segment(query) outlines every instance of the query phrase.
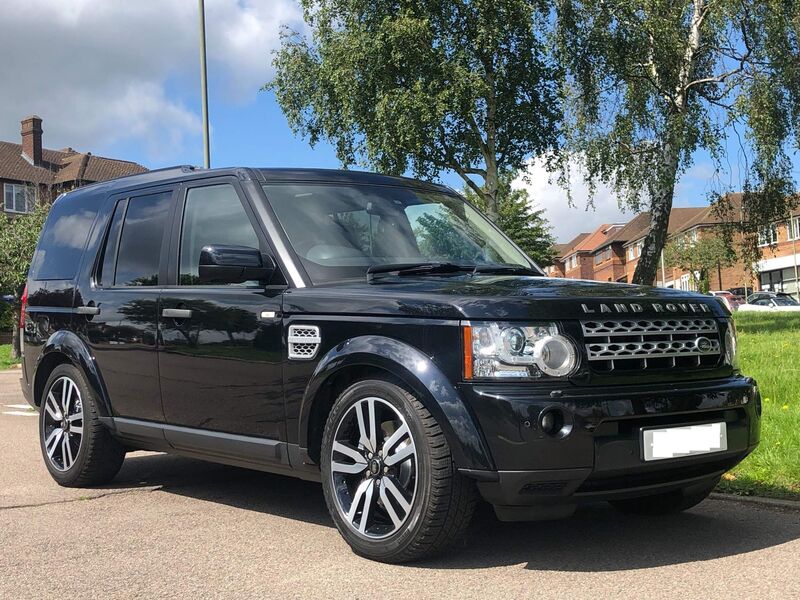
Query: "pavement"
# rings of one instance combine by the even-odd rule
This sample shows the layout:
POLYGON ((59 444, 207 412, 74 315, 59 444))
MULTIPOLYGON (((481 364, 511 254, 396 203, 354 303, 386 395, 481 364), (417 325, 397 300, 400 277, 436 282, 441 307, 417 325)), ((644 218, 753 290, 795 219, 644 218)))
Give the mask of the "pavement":
POLYGON ((683 514, 655 519, 623 516, 606 505, 584 507, 572 519, 539 523, 499 523, 487 509, 480 512, 463 543, 441 558, 405 566, 381 565, 355 556, 333 528, 318 484, 160 454, 139 452, 130 454, 112 485, 91 489, 62 489, 50 479, 39 454, 36 414, 26 409, 18 385, 19 371, 0 372, 0 598, 4 600, 62 598, 374 598, 378 597, 429 598, 800 598, 800 511, 712 499, 683 514))

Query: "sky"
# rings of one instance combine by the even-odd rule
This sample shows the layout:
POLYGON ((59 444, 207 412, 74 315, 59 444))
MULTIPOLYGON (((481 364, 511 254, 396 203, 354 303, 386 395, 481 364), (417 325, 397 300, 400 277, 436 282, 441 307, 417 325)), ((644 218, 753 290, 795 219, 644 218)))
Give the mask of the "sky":
MULTIPOLYGON (((19 141, 20 119, 34 113, 43 118, 44 147, 58 149, 68 146, 98 155, 135 161, 152 168, 181 164, 202 164, 197 1, 186 0, 3 0, 3 34, 0 38, 0 140, 19 141)), ((272 94, 260 89, 272 76, 272 53, 279 45, 281 27, 303 31, 302 13, 294 0, 206 0, 206 18, 212 166, 339 167, 333 148, 323 142, 311 149, 307 141, 293 135, 272 94)), ((576 206, 568 206, 566 192, 558 187, 540 165, 532 164, 526 181, 519 180, 516 185, 528 189, 536 206, 545 208, 557 240, 566 241, 581 231, 589 231, 602 223, 628 221, 633 215, 620 210, 613 192, 600 186, 591 209, 586 208, 587 189, 579 182, 571 189, 576 206)), ((676 206, 706 205, 713 173, 709 158, 700 155, 681 180, 676 191, 676 206)), ((464 187, 458 175, 444 172, 440 181, 457 189, 464 187)))

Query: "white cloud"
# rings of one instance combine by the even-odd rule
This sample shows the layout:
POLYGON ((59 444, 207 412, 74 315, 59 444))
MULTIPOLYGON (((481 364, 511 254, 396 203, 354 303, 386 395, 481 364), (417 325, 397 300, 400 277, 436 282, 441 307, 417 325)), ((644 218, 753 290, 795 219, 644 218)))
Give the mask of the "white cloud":
POLYGON ((601 184, 597 185, 591 206, 589 203, 590 196, 588 187, 584 182, 577 164, 572 165, 572 175, 570 189, 574 205, 569 204, 567 192, 555 181, 555 175, 548 173, 541 161, 534 161, 528 168, 526 176, 520 175, 513 184, 514 189, 526 189, 535 206, 545 209, 547 218, 552 226, 557 242, 565 243, 581 232, 591 232, 601 224, 608 223, 626 222, 634 216, 632 212, 622 210, 619 206, 617 197, 611 189, 601 184))
MULTIPOLYGON (((200 117, 183 99, 197 96, 199 66, 197 2, 186 0, 147 0, 125 1, 93 0, 3 0, 3 34, 0 38, 0 81, 4 81, 0 95, 0 140, 19 140, 19 120, 32 112, 44 118, 44 146, 56 149, 66 145, 89 151, 117 142, 130 140, 144 143, 154 159, 167 160, 180 156, 187 137, 199 135, 200 117)), ((212 97, 218 94, 224 102, 248 103, 254 100, 259 89, 270 77, 271 52, 278 44, 281 24, 302 27, 300 11, 293 0, 207 0, 207 46, 212 97)))

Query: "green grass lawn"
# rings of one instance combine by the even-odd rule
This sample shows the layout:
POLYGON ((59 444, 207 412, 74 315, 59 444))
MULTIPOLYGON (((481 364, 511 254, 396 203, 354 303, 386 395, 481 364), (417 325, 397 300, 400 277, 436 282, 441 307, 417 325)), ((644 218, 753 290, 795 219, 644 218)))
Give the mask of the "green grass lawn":
POLYGON ((20 361, 11 358, 11 344, 5 344, 0 346, 0 370, 4 370, 10 368, 20 361))
POLYGON ((736 315, 739 344, 739 359, 742 372, 757 379, 763 400, 761 443, 754 453, 724 477, 720 487, 722 491, 745 495, 756 495, 800 499, 800 315, 787 313, 775 314, 742 313, 736 315))

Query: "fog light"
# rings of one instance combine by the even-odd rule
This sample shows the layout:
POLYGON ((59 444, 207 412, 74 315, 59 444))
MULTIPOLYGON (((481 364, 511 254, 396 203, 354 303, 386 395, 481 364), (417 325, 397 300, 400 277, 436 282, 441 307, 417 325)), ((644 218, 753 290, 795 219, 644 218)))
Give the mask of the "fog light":
POLYGON ((546 409, 541 413, 539 421, 541 430, 547 435, 552 436, 558 436, 564 427, 564 422, 565 422, 563 413, 557 409, 546 409))

